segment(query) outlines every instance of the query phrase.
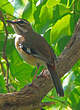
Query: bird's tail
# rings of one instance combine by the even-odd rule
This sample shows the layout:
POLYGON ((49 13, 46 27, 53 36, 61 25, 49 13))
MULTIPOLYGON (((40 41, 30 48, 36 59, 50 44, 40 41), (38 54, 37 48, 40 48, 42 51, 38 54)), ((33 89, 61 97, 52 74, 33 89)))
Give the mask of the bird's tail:
POLYGON ((64 92, 62 87, 61 82, 57 74, 52 65, 48 64, 47 65, 48 69, 50 72, 54 85, 56 89, 57 94, 60 96, 64 96, 64 92))

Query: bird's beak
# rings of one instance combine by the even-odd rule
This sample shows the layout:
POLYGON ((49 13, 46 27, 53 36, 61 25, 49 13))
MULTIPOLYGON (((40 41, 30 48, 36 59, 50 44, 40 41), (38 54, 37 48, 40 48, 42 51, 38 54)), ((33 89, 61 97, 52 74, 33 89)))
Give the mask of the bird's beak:
POLYGON ((5 21, 10 24, 15 24, 17 22, 10 20, 5 21))

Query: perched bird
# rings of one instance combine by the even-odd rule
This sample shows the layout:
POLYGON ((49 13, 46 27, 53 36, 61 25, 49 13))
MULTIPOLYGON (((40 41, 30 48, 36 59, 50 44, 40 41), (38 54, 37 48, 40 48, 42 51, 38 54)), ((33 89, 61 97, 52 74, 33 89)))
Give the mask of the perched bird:
POLYGON ((35 65, 38 67, 40 66, 38 65, 45 65, 48 69, 51 75, 53 82, 54 85, 56 89, 57 94, 60 96, 64 96, 64 94, 62 86, 59 78, 56 72, 55 67, 55 55, 53 51, 45 39, 40 35, 33 31, 33 30, 29 22, 23 19, 16 19, 14 20, 7 20, 8 23, 11 24, 12 27, 16 33, 17 34, 15 40, 15 45, 17 50, 21 56, 26 62, 30 64, 35 65))

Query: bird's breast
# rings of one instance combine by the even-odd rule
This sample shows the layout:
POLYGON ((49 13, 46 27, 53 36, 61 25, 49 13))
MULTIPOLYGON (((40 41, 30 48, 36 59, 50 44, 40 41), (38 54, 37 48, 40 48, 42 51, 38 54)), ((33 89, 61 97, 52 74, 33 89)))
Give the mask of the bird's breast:
POLYGON ((40 59, 33 56, 29 54, 27 54, 29 53, 29 49, 30 48, 26 48, 26 49, 28 52, 28 53, 26 53, 23 49, 22 41, 23 42, 24 41, 24 37, 23 37, 19 35, 17 37, 16 35, 15 42, 15 46, 18 52, 23 59, 23 60, 32 65, 37 65, 38 64, 45 65, 45 62, 41 60, 40 59))

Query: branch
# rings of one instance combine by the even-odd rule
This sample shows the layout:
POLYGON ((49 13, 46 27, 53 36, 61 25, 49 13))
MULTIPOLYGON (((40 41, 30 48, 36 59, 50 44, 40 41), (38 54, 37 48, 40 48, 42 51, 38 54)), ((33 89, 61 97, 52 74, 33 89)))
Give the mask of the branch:
POLYGON ((4 78, 5 76, 5 71, 3 65, 3 64, 0 59, 0 62, 1 70, 3 74, 4 78))
MULTIPOLYGON (((33 86, 26 85, 21 91, 17 92, 4 94, 0 94, 0 108, 1 110, 5 110, 6 107, 6 110, 31 110, 40 109, 41 107, 40 108, 41 101, 53 87, 53 83, 50 77, 48 70, 45 70, 45 73, 48 73, 48 77, 46 80, 45 78, 41 73, 40 76, 36 79, 38 80, 34 80, 33 84, 37 85, 38 88, 37 88, 33 86)), ((79 20, 76 26, 75 31, 70 41, 67 45, 64 50, 56 61, 56 70, 60 78, 69 71, 72 67, 80 58, 80 20, 79 20)))
POLYGON ((9 64, 6 54, 6 48, 8 36, 8 33, 6 25, 2 12, 0 10, 0 19, 3 23, 4 25, 5 35, 6 33, 5 37, 4 44, 2 52, 2 57, 5 59, 7 68, 7 77, 6 86, 9 93, 8 83, 9 71, 9 64))

